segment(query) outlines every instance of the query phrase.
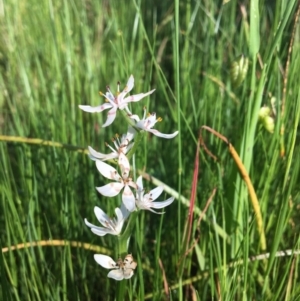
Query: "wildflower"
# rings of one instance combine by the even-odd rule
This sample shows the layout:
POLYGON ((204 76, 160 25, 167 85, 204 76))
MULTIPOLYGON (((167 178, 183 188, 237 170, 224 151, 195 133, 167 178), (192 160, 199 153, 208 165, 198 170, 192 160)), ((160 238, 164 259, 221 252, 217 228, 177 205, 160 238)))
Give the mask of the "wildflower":
POLYGON ((92 113, 101 112, 107 109, 109 109, 106 122, 104 123, 102 127, 105 127, 111 124, 114 120, 116 116, 117 109, 123 110, 124 108, 128 114, 132 114, 131 113, 128 108, 128 104, 131 102, 135 102, 139 101, 143 98, 153 93, 156 90, 154 89, 146 93, 142 93, 125 97, 125 95, 131 91, 134 85, 134 78, 132 74, 128 80, 127 84, 122 92, 120 92, 120 84, 118 81, 118 90, 115 96, 112 93, 109 87, 107 87, 107 91, 105 95, 100 91, 100 95, 104 96, 107 102, 99 106, 95 107, 84 105, 79 105, 79 108, 87 112, 92 113))
POLYGON ((160 213, 151 209, 151 208, 160 209, 165 207, 169 205, 174 201, 174 197, 172 197, 162 202, 154 202, 160 195, 163 191, 163 186, 161 186, 157 187, 144 195, 144 192, 142 180, 142 176, 141 176, 137 179, 136 183, 138 187, 137 192, 136 205, 139 209, 144 210, 148 210, 155 213, 160 213))
POLYGON ((142 120, 141 121, 137 115, 131 115, 130 118, 134 119, 136 122, 135 127, 139 128, 146 131, 150 132, 155 135, 159 137, 170 139, 174 137, 178 134, 178 131, 177 131, 172 134, 164 134, 156 130, 151 128, 158 122, 162 121, 162 118, 157 118, 156 120, 156 113, 155 113, 148 114, 148 117, 146 119, 146 110, 144 110, 144 115, 142 120))
POLYGON ((122 200, 126 208, 131 212, 135 210, 135 199, 130 187, 137 189, 137 185, 132 180, 129 176, 130 169, 130 165, 128 160, 126 156, 121 152, 118 159, 118 163, 121 169, 122 176, 120 176, 116 169, 105 163, 101 161, 97 160, 96 162, 96 166, 100 173, 105 177, 112 180, 114 180, 117 182, 113 182, 101 187, 96 187, 99 193, 105 196, 109 197, 113 197, 119 194, 120 191, 124 188, 122 196, 122 200))
POLYGON ((119 158, 118 157, 121 152, 125 154, 132 148, 133 144, 134 143, 130 143, 134 136, 134 130, 130 127, 127 133, 122 135, 121 140, 116 134, 116 139, 113 140, 114 145, 115 149, 109 145, 105 144, 113 151, 111 153, 107 154, 105 154, 98 152, 91 147, 90 146, 88 147, 89 151, 90 158, 93 160, 102 160, 102 161, 119 158))
POLYGON ((99 227, 94 225, 90 223, 85 218, 85 224, 92 229, 90 230, 97 235, 101 236, 105 236, 106 234, 119 235, 122 229, 125 219, 128 217, 129 213, 127 209, 123 206, 122 205, 120 210, 120 208, 116 208, 115 211, 117 218, 112 219, 107 216, 99 207, 94 207, 94 212, 98 220, 104 227, 99 227))
POLYGON ((98 264, 107 269, 112 269, 108 274, 107 276, 114 279, 119 281, 124 279, 128 279, 132 277, 134 273, 134 269, 136 268, 137 264, 133 259, 132 255, 130 254, 126 255, 124 262, 120 257, 116 262, 110 257, 106 255, 100 254, 95 254, 94 257, 95 260, 98 264))

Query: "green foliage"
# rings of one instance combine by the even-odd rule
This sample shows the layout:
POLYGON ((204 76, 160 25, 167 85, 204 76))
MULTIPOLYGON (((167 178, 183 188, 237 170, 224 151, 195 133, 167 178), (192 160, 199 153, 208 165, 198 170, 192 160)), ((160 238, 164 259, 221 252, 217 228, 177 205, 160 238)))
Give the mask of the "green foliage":
MULTIPOLYGON (((143 147, 137 150, 135 164, 189 200, 192 184, 196 147, 200 126, 206 125, 225 135, 238 152, 249 174, 259 200, 267 239, 267 250, 261 250, 255 219, 247 188, 228 151, 227 146, 208 133, 204 134, 205 145, 219 160, 214 160, 201 150, 195 213, 191 237, 199 240, 187 256, 181 274, 180 267, 189 207, 179 199, 166 209, 162 217, 146 211, 139 215, 129 248, 139 264, 132 279, 126 283, 124 300, 165 300, 163 268, 172 300, 226 300, 297 300, 299 293, 299 258, 288 254, 279 258, 277 251, 299 248, 300 165, 299 122, 300 115, 299 64, 300 45, 298 24, 290 55, 289 50, 298 5, 298 1, 223 1, 152 1, 151 5, 146 1, 57 1, 17 0, 0 3, 0 123, 2 135, 36 138, 68 144, 73 148, 5 141, 0 136, 0 219, 2 225, 0 235, 2 248, 28 242, 56 239, 89 243, 113 250, 115 238, 94 236, 84 224, 84 217, 96 224, 93 209, 96 204, 111 215, 120 201, 114 198, 105 198, 96 193, 95 186, 104 185, 105 181, 86 154, 74 151, 75 147, 86 147, 90 145, 99 151, 106 152, 105 144, 117 133, 127 132, 120 111, 113 125, 105 129, 100 128, 106 119, 106 113, 88 114, 78 109, 79 104, 97 105, 105 101, 97 92, 109 85, 114 92, 119 80, 124 87, 130 74, 135 76, 134 94, 156 89, 151 96, 132 107, 133 113, 142 116, 144 106, 164 119, 155 128, 164 133, 181 132, 174 140, 164 140, 148 134, 141 138, 143 147), (264 130, 259 124, 259 112, 262 106, 270 106, 269 93, 276 98, 273 134, 264 130), (231 63, 243 53, 249 60, 249 69, 238 78, 239 87, 235 88, 230 79, 231 63), (215 186, 217 191, 198 230, 199 209, 203 210, 215 186), (263 260, 252 257, 265 252, 270 254, 263 260)), ((107 272, 92 259, 94 252, 88 249, 66 245, 28 247, 3 253, 0 262, 1 285, 0 300, 114 300, 117 294, 116 281, 106 278, 107 272)), ((144 180, 144 186, 150 190, 155 187, 144 180)))

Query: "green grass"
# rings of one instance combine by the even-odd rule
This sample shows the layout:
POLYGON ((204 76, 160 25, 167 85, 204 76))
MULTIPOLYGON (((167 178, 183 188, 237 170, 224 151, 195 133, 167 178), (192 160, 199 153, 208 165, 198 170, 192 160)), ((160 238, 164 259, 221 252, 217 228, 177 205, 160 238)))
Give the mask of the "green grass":
MULTIPOLYGON (((0 239, 2 248, 35 241, 49 241, 49 246, 31 246, 2 253, 0 264, 1 283, 0 300, 123 300, 118 294, 124 290, 124 300, 165 300, 164 278, 170 288, 170 300, 299 300, 299 257, 288 252, 279 257, 278 250, 300 250, 299 234, 300 202, 300 147, 299 138, 300 96, 299 83, 300 53, 299 24, 294 28, 298 7, 298 1, 229 1, 225 5, 220 1, 154 1, 150 4, 146 1, 101 1, 89 0, 58 1, 14 0, 0 3, 0 134, 14 138, 0 137, 0 218, 1 222, 0 239), (96 224, 93 208, 97 205, 112 216, 121 198, 104 198, 94 189, 107 183, 85 152, 76 151, 89 145, 102 152, 108 151, 105 145, 116 133, 123 134, 128 129, 120 112, 111 127, 101 128, 107 113, 89 114, 78 109, 79 104, 97 105, 104 101, 97 93, 109 85, 115 92, 118 80, 123 88, 130 74, 135 76, 134 94, 156 89, 152 95, 131 106, 133 112, 141 116, 144 106, 164 119, 155 128, 164 133, 180 132, 176 138, 168 140, 146 134, 135 154, 136 175, 143 170, 169 187, 160 199, 176 195, 176 201, 165 209, 165 215, 155 215, 149 212, 139 212, 128 248, 139 264, 132 279, 121 284, 106 277, 108 271, 97 265, 93 258, 95 251, 85 246, 71 246, 67 241, 91 244, 102 248, 98 253, 113 252, 116 246, 115 237, 94 235, 84 224, 84 217, 96 224), (223 134, 237 151, 249 175, 258 198, 263 220, 266 250, 262 245, 247 187, 225 143, 208 132, 202 132, 206 147, 219 160, 214 160, 202 147, 199 156, 199 169, 191 241, 185 246, 189 207, 186 199, 190 200, 199 130, 204 124, 223 134), (264 105, 270 106, 271 95, 277 99, 274 134, 269 133, 258 120, 259 109, 264 105), (238 61, 241 54, 249 59, 249 69, 240 87, 234 87, 230 80, 231 62, 238 61), (217 191, 198 228, 197 222, 215 187, 217 191), (56 144, 34 143, 34 138, 61 143, 62 147, 56 144), (63 241, 61 246, 51 245, 51 239, 63 241), (267 253, 265 257, 254 257, 267 253)), ((144 186, 150 190, 157 184, 144 180, 144 186)))

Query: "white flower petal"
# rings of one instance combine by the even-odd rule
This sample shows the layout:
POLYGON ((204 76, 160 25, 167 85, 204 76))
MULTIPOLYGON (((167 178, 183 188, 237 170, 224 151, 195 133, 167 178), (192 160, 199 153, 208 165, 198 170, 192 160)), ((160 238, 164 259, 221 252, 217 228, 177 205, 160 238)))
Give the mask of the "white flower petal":
POLYGON ((136 133, 136 130, 131 126, 129 126, 126 136, 125 140, 126 139, 129 141, 131 141, 134 137, 136 133))
POLYGON ((105 95, 103 95, 110 103, 114 104, 114 98, 115 100, 114 96, 110 90, 106 92, 105 95))
POLYGON ((169 139, 174 138, 178 133, 178 131, 177 131, 172 134, 164 134, 154 129, 150 129, 146 131, 150 132, 159 137, 169 139))
POLYGON ((120 207, 121 213, 122 215, 124 220, 126 220, 128 217, 130 213, 126 207, 125 206, 123 202, 121 204, 121 209, 120 207))
POLYGON ((127 83, 125 89, 124 87, 124 91, 128 92, 127 93, 131 91, 134 86, 134 79, 133 75, 130 75, 130 76, 127 83))
POLYGON ((143 189, 143 187, 142 176, 139 176, 136 182, 139 192, 140 191, 144 190, 143 189))
POLYGON ((94 225, 87 221, 87 219, 84 220, 86 225, 91 228, 91 231, 96 234, 100 236, 103 236, 107 234, 112 234, 116 235, 120 233, 114 233, 114 231, 108 228, 99 227, 94 225))
MULTIPOLYGON (((139 116, 135 114, 134 115, 130 115, 129 117, 134 120, 138 123, 140 120, 139 116)), ((136 125, 138 128, 137 124, 136 125)))
POLYGON ((94 208, 94 212, 99 222, 104 226, 106 226, 109 221, 110 223, 110 218, 105 214, 103 210, 96 206, 94 208))
POLYGON ((111 278, 115 280, 119 281, 124 279, 124 274, 122 270, 120 269, 114 269, 116 270, 112 270, 108 273, 107 277, 111 278))
POLYGON ((134 95, 131 95, 127 97, 124 99, 123 100, 122 105, 129 104, 127 103, 133 102, 137 102, 144 98, 145 97, 151 94, 156 90, 154 89, 146 93, 142 93, 134 95))
POLYGON ((163 208, 169 205, 174 201, 174 197, 172 197, 162 202, 153 202, 151 206, 152 208, 159 209, 163 208))
POLYGON ((121 174, 123 179, 127 179, 129 175, 130 169, 130 165, 129 161, 125 155, 121 152, 119 155, 118 163, 121 169, 121 174))
POLYGON ((123 192, 122 196, 122 200, 126 208, 131 212, 135 210, 135 198, 131 190, 128 185, 126 185, 123 192))
POLYGON ((111 229, 98 227, 95 227, 91 228, 91 231, 95 234, 99 236, 105 236, 107 234, 118 235, 120 232, 119 233, 111 229))
POLYGON ((107 118, 106 122, 102 125, 102 127, 106 127, 113 123, 114 119, 115 119, 117 110, 117 106, 115 107, 114 107, 110 110, 108 111, 107 118))
POLYGON ((112 108, 112 105, 109 103, 105 103, 100 106, 94 107, 87 105, 79 105, 79 108, 84 111, 86 112, 93 113, 101 112, 106 109, 112 108))
POLYGON ((103 160, 101 161, 113 159, 118 157, 118 153, 116 151, 109 154, 105 154, 98 152, 92 148, 93 147, 88 146, 89 154, 90 158, 95 161, 98 160, 103 160))
POLYGON ((159 197, 163 191, 163 186, 159 186, 152 190, 148 193, 144 195, 144 198, 147 199, 151 199, 151 201, 153 201, 159 197))
POLYGON ((121 210, 120 208, 116 208, 115 211, 117 218, 117 224, 122 226, 121 227, 122 229, 122 227, 124 223, 124 222, 129 215, 129 213, 127 209, 126 208, 122 202, 121 206, 121 210))
POLYGON ((98 264, 107 269, 111 269, 116 267, 116 264, 114 260, 110 257, 106 255, 100 254, 95 254, 94 257, 95 260, 98 264))
POLYGON ((115 183, 110 183, 104 186, 100 187, 96 187, 97 191, 103 195, 109 197, 113 197, 119 194, 121 190, 124 186, 124 184, 123 183, 113 182, 115 183))
POLYGON ((121 180, 121 176, 118 173, 116 169, 106 163, 103 162, 98 160, 97 162, 96 160, 96 166, 99 172, 105 177, 109 179, 118 181, 121 180))
POLYGON ((132 269, 125 269, 123 273, 124 279, 130 279, 133 275, 134 273, 132 269))

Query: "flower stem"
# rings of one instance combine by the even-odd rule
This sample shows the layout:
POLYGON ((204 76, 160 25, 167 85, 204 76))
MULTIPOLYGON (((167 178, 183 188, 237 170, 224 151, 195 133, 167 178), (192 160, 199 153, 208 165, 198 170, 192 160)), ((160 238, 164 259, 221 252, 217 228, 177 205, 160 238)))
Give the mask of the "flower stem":
MULTIPOLYGON (((129 253, 128 250, 128 245, 132 230, 136 220, 138 213, 137 211, 131 213, 127 226, 125 230, 122 234, 122 235, 118 236, 118 241, 117 246, 115 252, 116 258, 122 257, 121 258, 123 259, 129 253)), ((123 301, 124 299, 127 280, 123 280, 117 283, 117 293, 116 300, 119 301, 123 301)))

